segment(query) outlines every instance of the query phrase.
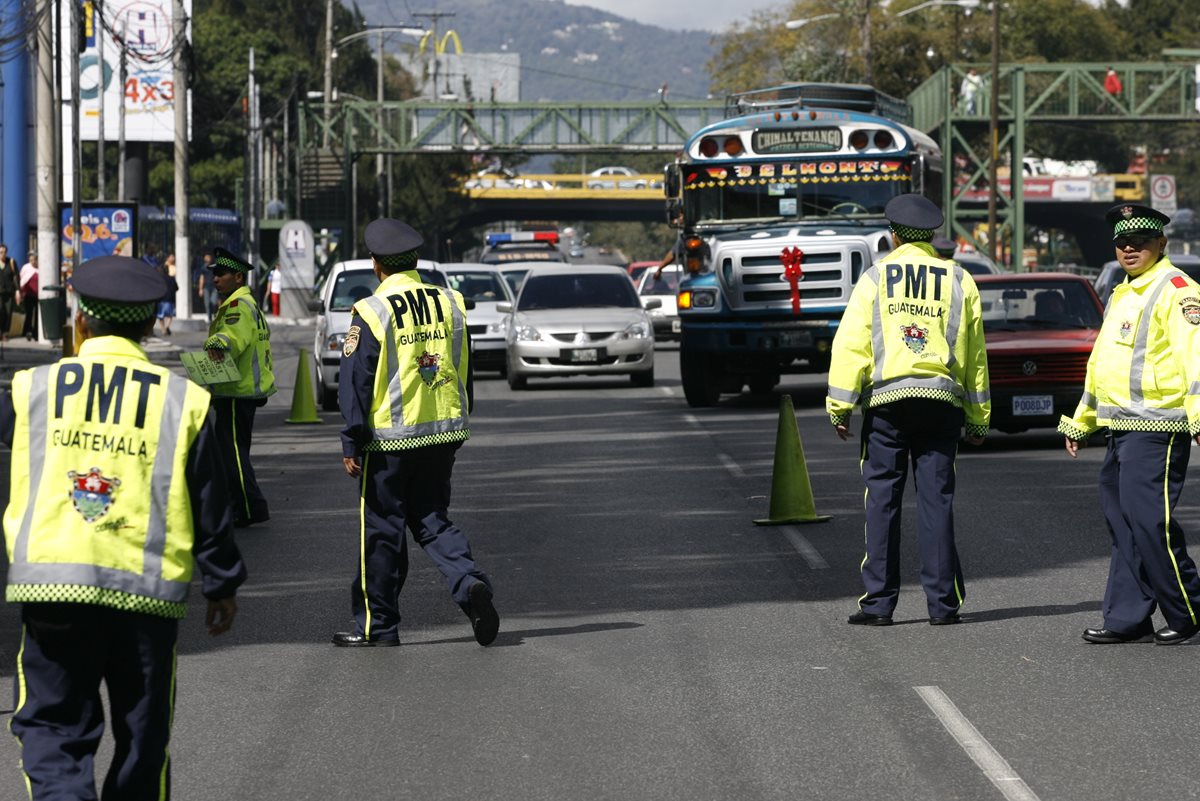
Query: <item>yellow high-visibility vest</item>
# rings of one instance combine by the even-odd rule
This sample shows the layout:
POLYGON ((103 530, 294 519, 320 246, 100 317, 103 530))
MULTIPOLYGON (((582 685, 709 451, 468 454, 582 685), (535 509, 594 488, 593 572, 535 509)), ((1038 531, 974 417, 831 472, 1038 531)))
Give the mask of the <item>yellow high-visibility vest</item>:
POLYGON ((269 331, 265 315, 255 302, 249 289, 243 286, 234 291, 220 306, 214 316, 204 348, 227 351, 234 359, 240 374, 238 381, 213 384, 210 388, 214 396, 260 399, 273 395, 276 391, 269 331))
POLYGON ((1200 433, 1200 286, 1164 257, 1141 274, 1117 285, 1105 310, 1104 321, 1088 362, 1084 393, 1072 418, 1061 417, 1059 431, 1072 439, 1082 440, 1098 429, 1129 430, 1200 433))
POLYGON ((211 405, 207 390, 149 361, 136 342, 108 335, 84 341, 77 356, 14 374, 11 394, 16 415, 12 453, 11 496, 3 517, 9 562, 7 601, 88 603, 168 617, 183 617, 193 568, 193 518, 185 471, 188 455, 211 405))
POLYGON ((939 258, 928 243, 905 243, 866 270, 855 286, 833 342, 826 405, 831 421, 844 425, 856 405, 871 408, 911 396, 945 401, 964 410, 967 435, 986 436, 990 421, 991 402, 980 298, 972 277, 957 263, 939 258))
POLYGON ((373 295, 357 302, 353 308, 381 345, 376 373, 370 425, 373 438, 364 451, 403 450, 432 444, 465 441, 469 436, 466 380, 469 357, 469 343, 466 333, 465 305, 460 292, 421 282, 415 271, 402 271, 386 277, 373 295))

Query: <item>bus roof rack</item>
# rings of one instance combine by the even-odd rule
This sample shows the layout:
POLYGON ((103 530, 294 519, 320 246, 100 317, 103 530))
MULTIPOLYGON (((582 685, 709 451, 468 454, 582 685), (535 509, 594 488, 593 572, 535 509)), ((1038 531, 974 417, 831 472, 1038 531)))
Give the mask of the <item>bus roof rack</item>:
POLYGON ((906 124, 911 122, 911 110, 907 103, 867 85, 857 84, 793 83, 768 88, 731 94, 726 97, 725 112, 727 117, 740 116, 758 111, 769 111, 799 107, 839 109, 879 115, 906 124))

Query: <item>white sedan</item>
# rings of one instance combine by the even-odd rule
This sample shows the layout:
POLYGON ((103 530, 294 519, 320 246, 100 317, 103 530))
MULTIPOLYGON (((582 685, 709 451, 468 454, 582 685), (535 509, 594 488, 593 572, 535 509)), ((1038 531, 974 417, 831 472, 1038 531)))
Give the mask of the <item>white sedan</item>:
POLYGON ((608 265, 535 266, 526 276, 515 304, 501 304, 498 310, 511 312, 507 328, 507 380, 513 390, 525 389, 529 378, 580 375, 629 375, 635 386, 648 387, 654 384, 654 331, 647 309, 659 307, 658 299, 649 299, 644 308, 627 273, 619 267, 608 265))
POLYGON ((590 173, 586 185, 588 189, 611 189, 615 187, 623 190, 632 189, 647 189, 647 180, 638 177, 638 173, 630 168, 622 166, 609 166, 598 168, 590 173))

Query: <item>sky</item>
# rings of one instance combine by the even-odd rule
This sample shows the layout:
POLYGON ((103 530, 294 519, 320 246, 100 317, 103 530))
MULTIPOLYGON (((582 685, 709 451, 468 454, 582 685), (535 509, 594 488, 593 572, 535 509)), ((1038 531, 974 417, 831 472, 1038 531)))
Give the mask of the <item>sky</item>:
POLYGON ((752 11, 780 10, 790 5, 789 0, 649 0, 565 0, 567 4, 589 6, 640 22, 668 28, 702 30, 718 32, 728 29, 735 22, 748 20, 752 11))

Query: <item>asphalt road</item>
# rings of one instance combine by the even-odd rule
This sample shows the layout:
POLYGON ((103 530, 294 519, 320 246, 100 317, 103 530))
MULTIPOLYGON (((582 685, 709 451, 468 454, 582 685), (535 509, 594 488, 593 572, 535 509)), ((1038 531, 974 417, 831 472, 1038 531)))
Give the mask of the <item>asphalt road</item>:
MULTIPOLYGON (((858 595, 863 520, 857 444, 837 441, 823 413, 820 379, 789 378, 818 510, 834 519, 804 527, 755 527, 767 509, 780 396, 728 398, 716 409, 689 410, 682 398, 674 345, 658 351, 658 386, 636 390, 627 381, 588 378, 541 382, 514 393, 494 374, 480 375, 471 439, 459 453, 452 512, 496 586, 502 631, 493 647, 479 648, 428 559, 416 552, 403 600, 402 648, 336 650, 327 639, 349 620, 349 588, 358 566, 356 485, 341 472, 337 415, 325 414, 321 425, 287 425, 297 346, 310 347, 308 328, 287 328, 274 333, 283 391, 260 413, 253 455, 274 519, 238 534, 250 570, 234 632, 216 640, 204 635, 198 599, 181 629, 173 772, 175 797, 187 801, 338 799, 713 799, 1073 799, 1125 801, 1200 796, 1192 771, 1198 646, 1088 646, 1078 635, 1099 622, 1108 548, 1094 486, 1102 452, 1092 447, 1072 462, 1053 434, 999 435, 960 454, 956 523, 968 594, 964 626, 929 627, 917 577, 912 514, 906 522, 904 589, 893 628, 846 626, 858 595)), ((11 682, 19 629, 15 607, 0 608, 0 685, 11 682)), ((16 741, 0 737, 0 799, 23 797, 16 741)), ((1194 476, 1177 515, 1200 544, 1200 478, 1194 476)))

